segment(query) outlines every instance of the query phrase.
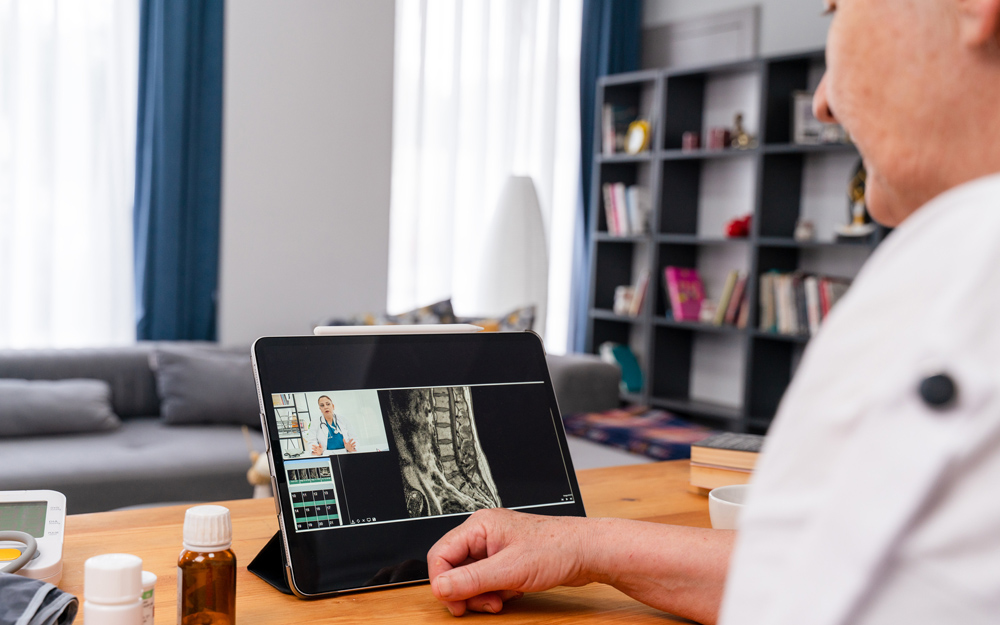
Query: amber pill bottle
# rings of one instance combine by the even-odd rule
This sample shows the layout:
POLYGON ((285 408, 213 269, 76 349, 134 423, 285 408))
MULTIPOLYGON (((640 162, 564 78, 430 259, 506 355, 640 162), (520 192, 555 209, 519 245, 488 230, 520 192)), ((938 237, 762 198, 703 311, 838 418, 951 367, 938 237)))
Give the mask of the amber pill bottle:
POLYGON ((177 625, 235 625, 236 574, 236 557, 231 549, 232 529, 229 510, 223 506, 205 505, 192 507, 186 511, 183 534, 183 549, 178 560, 178 618, 177 625))

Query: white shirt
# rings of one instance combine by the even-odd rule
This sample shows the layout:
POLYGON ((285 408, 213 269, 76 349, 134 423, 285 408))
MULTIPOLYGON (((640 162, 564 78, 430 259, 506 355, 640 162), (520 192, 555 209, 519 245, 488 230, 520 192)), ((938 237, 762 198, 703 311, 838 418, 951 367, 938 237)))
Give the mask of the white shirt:
POLYGON ((756 470, 730 569, 720 622, 726 625, 780 625, 1000 623, 1000 174, 951 189, 910 216, 874 253, 804 354, 800 367, 781 404, 756 470), (930 408, 918 391, 922 379, 940 372, 949 375, 958 389, 955 405, 945 409, 930 408))

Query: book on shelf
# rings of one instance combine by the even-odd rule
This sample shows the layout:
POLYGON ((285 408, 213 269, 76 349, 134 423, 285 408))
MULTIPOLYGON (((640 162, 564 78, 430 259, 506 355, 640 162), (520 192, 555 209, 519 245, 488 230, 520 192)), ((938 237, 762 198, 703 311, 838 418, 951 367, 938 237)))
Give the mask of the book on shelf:
POLYGON ((705 299, 704 287, 697 269, 672 266, 667 266, 664 270, 664 279, 673 319, 677 321, 699 321, 702 303, 705 299))
POLYGON ((634 317, 638 317, 642 311, 643 306, 648 289, 649 277, 649 273, 648 269, 644 269, 640 274, 639 278, 635 286, 632 300, 630 308, 628 312, 629 316, 634 317))
POLYGON ((736 327, 741 330, 747 328, 749 317, 749 299, 746 295, 746 291, 744 291, 744 296, 740 306, 736 323, 736 327))
POLYGON ((617 236, 620 230, 617 221, 618 217, 615 208, 612 188, 612 184, 606 183, 602 187, 602 191, 604 208, 606 221, 606 225, 608 233, 617 236))
POLYGON ((649 271, 644 269, 640 273, 637 282, 633 285, 621 285, 615 288, 613 307, 613 312, 619 315, 633 317, 638 317, 641 312, 648 288, 649 276, 649 271))
POLYGON ((740 312, 745 306, 746 298, 746 290, 747 278, 745 273, 740 272, 734 287, 733 293, 728 306, 724 320, 724 323, 728 325, 738 325, 738 320, 740 312))
POLYGON ((764 437, 760 435, 732 433, 719 433, 691 445, 690 483, 692 490, 706 494, 710 489, 733 484, 745 484, 749 482, 759 456, 764 437))
POLYGON ((844 279, 797 272, 783 273, 772 271, 761 275, 759 300, 760 306, 759 329, 765 332, 771 332, 784 335, 815 335, 835 304, 847 291, 851 281, 844 279))
POLYGON ((599 347, 599 355, 604 361, 618 366, 622 373, 620 388, 622 392, 638 393, 642 391, 644 382, 642 372, 635 354, 629 346, 612 342, 604 342, 599 347))
POLYGON ((638 118, 638 109, 633 105, 605 103, 602 110, 602 154, 607 155, 623 152, 625 139, 629 125, 638 118))
POLYGON ((627 186, 623 183, 604 183, 601 187, 608 233, 614 236, 621 236, 640 235, 646 233, 648 228, 649 198, 647 189, 638 185, 627 186))
POLYGON ((712 323, 717 326, 722 326, 727 320, 729 308, 736 294, 736 288, 737 284, 740 279, 740 272, 734 270, 729 272, 726 279, 721 296, 716 308, 716 312, 712 323))

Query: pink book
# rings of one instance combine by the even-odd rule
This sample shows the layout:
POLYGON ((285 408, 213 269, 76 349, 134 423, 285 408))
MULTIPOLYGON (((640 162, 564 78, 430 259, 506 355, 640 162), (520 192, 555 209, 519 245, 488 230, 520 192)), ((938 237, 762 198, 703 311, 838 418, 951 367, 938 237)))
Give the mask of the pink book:
POLYGON ((674 320, 679 321, 699 321, 700 310, 704 297, 704 291, 703 284, 696 269, 666 266, 664 274, 674 320))

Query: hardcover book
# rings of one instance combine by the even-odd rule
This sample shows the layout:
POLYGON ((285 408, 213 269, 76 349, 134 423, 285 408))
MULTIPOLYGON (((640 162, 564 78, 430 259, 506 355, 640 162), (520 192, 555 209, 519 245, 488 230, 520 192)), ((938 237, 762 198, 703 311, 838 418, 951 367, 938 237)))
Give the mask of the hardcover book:
POLYGON ((696 269, 671 266, 667 266, 664 271, 665 280, 669 297, 673 318, 678 321, 699 321, 701 306, 705 296, 703 284, 696 269))
POLYGON ((730 433, 721 433, 692 444, 691 457, 692 462, 719 468, 743 470, 752 470, 755 465, 764 440, 763 436, 750 434, 730 433))

